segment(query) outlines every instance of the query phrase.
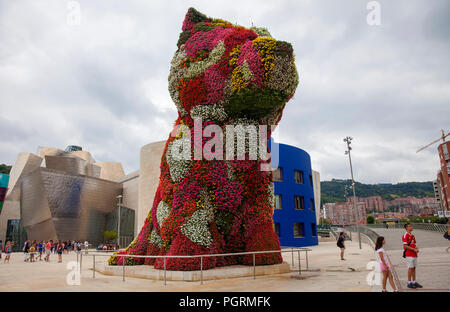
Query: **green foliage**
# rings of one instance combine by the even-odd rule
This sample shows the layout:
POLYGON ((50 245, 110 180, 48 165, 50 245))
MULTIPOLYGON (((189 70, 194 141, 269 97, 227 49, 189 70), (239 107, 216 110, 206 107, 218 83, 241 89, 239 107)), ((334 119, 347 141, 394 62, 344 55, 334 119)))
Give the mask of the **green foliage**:
POLYGON ((319 223, 319 225, 330 225, 332 224, 329 220, 322 218, 320 218, 319 223))
POLYGON ((216 223, 218 230, 226 235, 230 234, 231 229, 231 225, 234 217, 234 215, 226 211, 221 211, 216 213, 215 218, 216 223))
POLYGON ((180 48, 182 44, 183 45, 190 37, 191 33, 190 31, 184 31, 180 33, 178 42, 177 43, 177 47, 180 48))
POLYGON ((375 219, 372 215, 368 215, 366 219, 367 224, 374 224, 375 220, 375 219))
POLYGON ((118 235, 117 232, 113 231, 110 231, 106 230, 104 231, 103 232, 103 236, 106 242, 113 241, 113 240, 117 239, 118 235))
POLYGON ((226 113, 232 118, 240 118, 245 117, 251 119, 257 120, 269 114, 283 105, 287 98, 285 93, 270 89, 261 89, 247 88, 240 92, 234 94, 230 97, 229 102, 225 106, 226 113))
POLYGON ((9 166, 5 164, 0 164, 0 173, 7 174, 8 176, 11 170, 12 166, 9 166))
MULTIPOLYGON (((392 200, 399 197, 406 197, 410 196, 421 197, 434 197, 433 182, 411 182, 392 184, 366 184, 355 182, 356 190, 356 195, 359 197, 380 196, 386 200, 392 200)), ((321 181, 321 190, 322 204, 332 202, 345 202, 345 188, 347 185, 347 196, 352 196, 351 184, 351 180, 341 180, 333 179, 330 181, 321 181)))
POLYGON ((198 11, 194 8, 192 8, 192 7, 188 9, 188 15, 190 20, 194 23, 203 22, 207 20, 208 20, 207 16, 202 13, 198 11))
POLYGON ((217 26, 213 25, 206 25, 203 23, 199 23, 195 25, 194 28, 195 31, 200 31, 207 32, 215 28, 217 26))
POLYGON ((280 56, 284 57, 288 57, 292 55, 293 55, 293 49, 291 44, 287 42, 281 41, 277 41, 275 49, 275 53, 280 56))
POLYGON ((272 37, 270 33, 267 29, 267 28, 262 27, 258 27, 252 26, 250 29, 254 31, 259 36, 272 37))

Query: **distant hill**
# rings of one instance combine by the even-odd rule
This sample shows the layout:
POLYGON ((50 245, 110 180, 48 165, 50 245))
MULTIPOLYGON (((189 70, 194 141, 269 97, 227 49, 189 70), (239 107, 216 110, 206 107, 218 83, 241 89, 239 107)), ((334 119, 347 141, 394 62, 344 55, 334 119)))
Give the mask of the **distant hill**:
POLYGON ((10 175, 9 174, 11 170, 12 166, 9 166, 4 164, 0 164, 0 173, 6 174, 10 175))
MULTIPOLYGON (((356 196, 359 197, 380 196, 386 200, 392 200, 399 197, 415 196, 416 197, 434 197, 433 183, 431 182, 411 182, 392 184, 385 183, 381 184, 366 184, 355 182, 356 188, 356 196)), ((321 181, 321 198, 322 204, 332 202, 342 202, 346 201, 345 196, 345 186, 347 186, 348 190, 347 192, 348 196, 353 196, 353 192, 351 188, 351 180, 345 180, 333 179, 330 181, 321 181)))

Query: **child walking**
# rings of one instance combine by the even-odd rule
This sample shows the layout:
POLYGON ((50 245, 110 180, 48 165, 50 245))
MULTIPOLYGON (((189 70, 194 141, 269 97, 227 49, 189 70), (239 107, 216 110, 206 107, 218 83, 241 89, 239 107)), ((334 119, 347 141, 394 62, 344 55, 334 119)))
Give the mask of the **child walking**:
POLYGON ((60 240, 57 245, 57 247, 58 261, 60 264, 62 261, 62 254, 64 247, 63 243, 60 240))
POLYGON ((9 264, 11 252, 12 252, 12 246, 10 241, 7 241, 5 247, 5 257, 4 262, 5 264, 7 260, 8 261, 8 265, 9 264))
POLYGON ((33 243, 30 248, 29 251, 29 261, 31 262, 35 262, 35 257, 34 259, 35 254, 36 244, 33 243))
POLYGON ((389 279, 390 284, 392 288, 396 293, 398 291, 394 283, 390 265, 389 264, 387 257, 387 255, 383 247, 385 243, 385 240, 383 236, 381 236, 377 238, 377 239, 375 248, 380 267, 381 270, 383 274, 382 287, 382 292, 387 292, 386 287, 388 277, 389 279))

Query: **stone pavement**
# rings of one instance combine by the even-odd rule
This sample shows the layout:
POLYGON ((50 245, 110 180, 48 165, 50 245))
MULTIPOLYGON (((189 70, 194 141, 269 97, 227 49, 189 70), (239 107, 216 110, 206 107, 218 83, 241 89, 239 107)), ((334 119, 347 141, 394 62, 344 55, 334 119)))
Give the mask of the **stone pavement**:
POLYGON ((392 264, 394 272, 397 277, 397 283, 403 291, 450 291, 450 253, 446 253, 446 248, 450 245, 449 241, 444 239, 442 234, 436 232, 421 230, 413 230, 419 249, 418 260, 418 266, 416 270, 416 280, 425 287, 421 289, 407 289, 407 270, 406 263, 402 255, 403 249, 402 240, 402 236, 406 231, 402 229, 372 229, 380 235, 385 237, 386 243, 385 248, 392 264))
MULTIPOLYGON (((367 284, 366 277, 369 272, 366 268, 367 262, 375 260, 374 252, 370 246, 363 244, 361 251, 356 242, 346 242, 346 261, 341 261, 336 242, 322 242, 317 246, 309 247, 313 250, 308 253, 309 271, 302 271, 301 276, 297 271, 269 276, 248 277, 209 281, 205 281, 203 285, 198 282, 168 281, 166 286, 162 281, 134 278, 126 278, 125 283, 120 276, 107 276, 97 273, 95 279, 92 278, 92 258, 83 257, 81 280, 81 286, 71 286, 67 284, 66 277, 69 271, 66 267, 69 261, 76 261, 76 254, 63 255, 63 263, 56 263, 57 255, 52 255, 50 264, 45 262, 27 263, 23 262, 23 253, 13 253, 9 264, 0 263, 0 292, 15 291, 86 291, 90 292, 121 291, 196 291, 204 292, 213 291, 233 292, 246 291, 288 291, 300 292, 315 291, 319 292, 330 291, 361 291, 365 292, 372 291, 372 287, 367 284)), ((294 269, 298 268, 297 254, 294 255, 294 264, 290 252, 283 255, 285 261, 294 265, 294 269)), ((301 259, 302 270, 306 268, 306 256, 302 252, 301 259)))

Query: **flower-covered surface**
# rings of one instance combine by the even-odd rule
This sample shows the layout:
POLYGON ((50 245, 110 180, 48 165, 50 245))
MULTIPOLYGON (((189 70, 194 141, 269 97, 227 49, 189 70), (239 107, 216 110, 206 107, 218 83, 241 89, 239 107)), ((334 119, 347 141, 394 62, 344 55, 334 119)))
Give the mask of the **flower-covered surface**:
MULTIPOLYGON (((253 27, 249 29, 218 19, 209 18, 190 7, 186 15, 171 66, 169 77, 169 92, 178 110, 178 116, 174 127, 182 126, 190 130, 191 139, 184 133, 170 133, 162 156, 160 181, 151 210, 140 233, 127 248, 109 259, 110 264, 122 265, 125 258, 119 254, 144 255, 190 255, 252 251, 280 250, 279 239, 274 232, 272 219, 274 202, 272 176, 271 171, 261 171, 260 166, 264 161, 259 158, 250 161, 248 149, 242 160, 211 159, 213 155, 203 154, 201 159, 194 160, 194 147, 209 144, 210 137, 195 138, 194 118, 202 118, 200 130, 212 125, 219 126, 226 135, 226 125, 267 125, 267 139, 270 138, 271 126, 279 123, 285 104, 293 95, 298 83, 298 76, 294 61, 293 49, 289 43, 275 40, 266 29, 253 27), (174 147, 191 147, 187 152, 193 154, 190 160, 180 159, 173 155, 174 147)), ((234 264, 251 265, 253 260, 251 256, 204 257, 203 269, 234 264)), ((200 259, 166 258, 166 268, 170 270, 199 270, 200 259)), ((256 265, 282 263, 281 253, 256 254, 256 265)), ((163 259, 126 258, 126 265, 147 264, 160 268, 164 267, 163 259)), ((226 152, 216 145, 213 154, 226 152)))

